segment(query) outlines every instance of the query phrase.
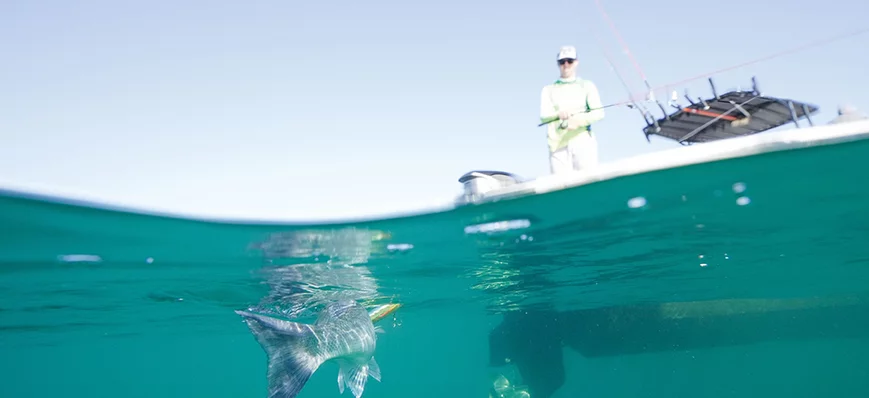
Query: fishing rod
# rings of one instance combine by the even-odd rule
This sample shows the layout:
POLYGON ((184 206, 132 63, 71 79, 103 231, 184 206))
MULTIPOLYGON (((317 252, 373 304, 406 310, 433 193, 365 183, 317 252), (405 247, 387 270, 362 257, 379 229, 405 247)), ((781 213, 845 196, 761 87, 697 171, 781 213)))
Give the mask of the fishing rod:
MULTIPOLYGON (((643 118, 648 122, 647 114, 649 114, 648 110, 643 106, 636 102, 627 83, 606 50, 597 34, 593 31, 592 34, 600 49, 611 68, 618 78, 630 98, 626 101, 630 107, 636 108, 643 118)), ((643 77, 644 75, 640 72, 643 77)))
MULTIPOLYGON (((616 106, 628 104, 632 101, 628 101, 626 102, 622 102, 610 104, 601 107, 589 109, 584 109, 586 108, 571 110, 569 111, 569 115, 573 116, 574 115, 582 113, 588 113, 594 110, 604 109, 616 106)), ((546 119, 541 123, 537 126, 540 127, 551 123, 560 120, 558 116, 554 116, 546 119)))
MULTIPOLYGON (((869 28, 863 28, 857 30, 825 38, 817 41, 811 42, 785 50, 738 64, 713 71, 694 76, 690 78, 665 85, 656 87, 651 89, 650 93, 678 85, 705 78, 731 70, 791 54, 810 48, 866 33, 869 32, 869 28)), ((604 109, 616 106, 627 105, 632 108, 633 98, 639 95, 631 95, 629 99, 613 103, 597 108, 586 110, 577 110, 577 113, 585 113, 599 109, 604 109)), ((543 126, 558 120, 557 118, 546 121, 538 125, 538 127, 543 126)))

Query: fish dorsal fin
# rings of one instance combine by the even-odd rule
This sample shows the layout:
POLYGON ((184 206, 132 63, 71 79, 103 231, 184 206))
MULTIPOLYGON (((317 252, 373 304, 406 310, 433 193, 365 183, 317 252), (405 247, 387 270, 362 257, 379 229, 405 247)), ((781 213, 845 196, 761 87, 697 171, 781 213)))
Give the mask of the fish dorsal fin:
POLYGON ((299 337, 309 335, 313 333, 311 326, 304 324, 288 321, 260 314, 253 313, 245 311, 234 311, 243 317, 253 331, 256 336, 261 336, 264 330, 268 330, 269 334, 295 336, 299 337))

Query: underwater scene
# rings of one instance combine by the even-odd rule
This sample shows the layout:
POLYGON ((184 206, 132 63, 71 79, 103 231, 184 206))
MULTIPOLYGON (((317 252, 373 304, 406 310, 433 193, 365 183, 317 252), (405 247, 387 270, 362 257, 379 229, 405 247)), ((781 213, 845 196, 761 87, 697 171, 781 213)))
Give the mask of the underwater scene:
POLYGON ((531 397, 869 397, 869 191, 860 164, 869 157, 869 140, 748 156, 626 176, 557 191, 424 214, 343 223, 303 224, 189 219, 106 208, 11 192, 0 195, 0 396, 13 398, 278 397, 531 397))

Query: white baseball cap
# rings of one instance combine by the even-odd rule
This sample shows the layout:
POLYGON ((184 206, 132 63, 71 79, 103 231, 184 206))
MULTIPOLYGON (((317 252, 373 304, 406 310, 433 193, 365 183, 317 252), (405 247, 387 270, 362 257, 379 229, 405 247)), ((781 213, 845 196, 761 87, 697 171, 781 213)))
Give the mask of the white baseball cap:
POLYGON ((559 61, 563 59, 577 59, 577 53, 575 47, 571 46, 562 46, 557 56, 557 60, 559 61))

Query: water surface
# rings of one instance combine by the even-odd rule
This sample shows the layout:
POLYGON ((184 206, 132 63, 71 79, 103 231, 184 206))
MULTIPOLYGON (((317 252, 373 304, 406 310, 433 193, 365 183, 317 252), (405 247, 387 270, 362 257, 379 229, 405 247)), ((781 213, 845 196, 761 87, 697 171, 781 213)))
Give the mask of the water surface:
MULTIPOLYGON (((860 165, 869 154, 869 140, 854 143, 774 153, 635 175, 541 195, 410 217, 344 224, 311 225, 205 222, 90 208, 15 195, 0 196, 0 394, 5 397, 265 397, 265 355, 234 310, 252 308, 307 320, 328 300, 346 296, 370 304, 401 302, 402 308, 384 321, 376 355, 384 381, 369 380, 364 397, 485 397, 499 373, 519 382, 519 364, 552 375, 563 369, 564 381, 553 397, 632 397, 869 396, 869 245, 869 191, 860 165)), ((336 365, 326 364, 308 382, 300 397, 338 397, 336 365)))

